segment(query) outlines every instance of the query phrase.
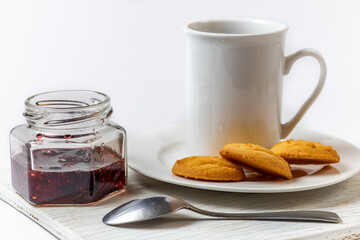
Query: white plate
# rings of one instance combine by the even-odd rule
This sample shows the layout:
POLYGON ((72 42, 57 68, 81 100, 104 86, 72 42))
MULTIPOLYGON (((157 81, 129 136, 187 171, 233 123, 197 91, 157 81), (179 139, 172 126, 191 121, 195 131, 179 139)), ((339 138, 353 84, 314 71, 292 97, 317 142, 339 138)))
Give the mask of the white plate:
MULTIPOLYGON (((228 192, 261 193, 294 192, 319 188, 335 184, 345 180, 351 177, 360 171, 360 150, 351 144, 337 138, 310 130, 306 129, 295 129, 289 137, 289 138, 310 140, 333 146, 337 151, 341 158, 340 163, 334 164, 330 167, 296 166, 306 171, 309 175, 289 180, 267 181, 216 182, 200 181, 182 178, 172 174, 171 169, 176 160, 189 156, 187 150, 184 140, 185 134, 185 129, 184 125, 175 125, 152 130, 141 134, 131 139, 128 146, 129 150, 128 154, 129 166, 136 171, 151 178, 170 183, 195 188, 228 192)), ((291 169, 295 169, 294 164, 291 169)))

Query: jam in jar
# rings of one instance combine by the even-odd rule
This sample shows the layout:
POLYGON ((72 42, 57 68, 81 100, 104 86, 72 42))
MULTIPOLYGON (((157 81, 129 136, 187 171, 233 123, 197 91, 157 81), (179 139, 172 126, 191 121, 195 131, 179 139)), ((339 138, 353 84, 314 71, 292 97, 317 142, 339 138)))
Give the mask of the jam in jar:
POLYGON ((88 91, 57 91, 39 94, 29 98, 25 102, 25 117, 28 123, 16 127, 10 132, 11 165, 12 185, 16 191, 32 204, 37 205, 60 205, 93 204, 120 193, 127 185, 126 132, 122 127, 108 120, 112 113, 109 97, 103 93, 88 91))

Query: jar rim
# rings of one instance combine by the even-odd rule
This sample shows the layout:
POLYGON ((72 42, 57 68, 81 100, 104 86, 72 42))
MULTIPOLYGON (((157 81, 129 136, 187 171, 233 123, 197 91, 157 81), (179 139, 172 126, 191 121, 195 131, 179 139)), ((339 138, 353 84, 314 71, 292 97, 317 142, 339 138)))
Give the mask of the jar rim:
POLYGON ((26 99, 24 104, 27 107, 38 109, 43 109, 45 108, 49 110, 62 110, 62 111, 67 109, 74 110, 86 109, 96 107, 100 107, 101 105, 105 105, 109 103, 111 98, 107 95, 103 93, 95 91, 87 90, 56 90, 58 91, 53 91, 43 92, 32 96, 26 99), (62 103, 63 105, 65 100, 59 100, 63 102, 59 102, 57 99, 50 100, 52 99, 46 100, 49 102, 45 103, 39 104, 39 101, 32 103, 32 99, 33 100, 39 97, 48 95, 53 94, 61 94, 64 93, 71 93, 72 95, 81 93, 82 94, 87 93, 98 95, 103 97, 104 99, 99 102, 97 102, 93 101, 92 104, 85 103, 80 101, 72 100, 68 100, 74 104, 69 104, 65 107, 55 107, 53 106, 58 106, 62 103))
POLYGON ((112 108, 110 102, 110 97, 104 93, 86 90, 61 90, 59 91, 51 91, 37 94, 28 98, 25 102, 25 110, 24 115, 29 125, 41 128, 60 128, 64 129, 77 128, 82 128, 100 124, 111 116, 112 112, 112 108))

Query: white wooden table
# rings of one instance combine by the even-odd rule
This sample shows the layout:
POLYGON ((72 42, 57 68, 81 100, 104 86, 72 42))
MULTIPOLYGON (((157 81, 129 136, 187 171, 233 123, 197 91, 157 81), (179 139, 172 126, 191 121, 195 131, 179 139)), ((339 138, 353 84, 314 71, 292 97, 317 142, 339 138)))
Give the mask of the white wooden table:
POLYGON ((356 239, 360 237, 360 174, 336 185, 320 189, 294 193, 264 194, 251 194, 219 192, 189 188, 170 184, 148 178, 130 170, 129 175, 129 184, 126 192, 99 205, 87 207, 33 207, 15 193, 10 184, 10 169, 2 169, 0 173, 0 198, 2 199, 61 239, 211 239, 344 239, 356 239), (301 222, 249 221, 229 220, 217 220, 201 216, 186 210, 182 210, 169 217, 141 223, 130 224, 120 227, 107 226, 101 222, 102 217, 109 211, 119 205, 129 200, 157 194, 170 194, 187 200, 194 205, 208 210, 230 212, 247 212, 289 210, 314 209, 332 211, 338 213, 343 222, 340 224, 301 222))

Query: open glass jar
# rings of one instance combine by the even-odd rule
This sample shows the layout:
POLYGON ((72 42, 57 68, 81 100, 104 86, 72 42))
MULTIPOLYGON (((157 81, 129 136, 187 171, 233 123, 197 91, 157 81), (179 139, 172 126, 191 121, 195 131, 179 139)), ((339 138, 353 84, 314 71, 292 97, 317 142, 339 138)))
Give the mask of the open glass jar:
POLYGON ((127 183, 126 133, 123 128, 109 120, 112 113, 112 108, 110 104, 110 98, 105 94, 97 92, 75 90, 77 91, 59 91, 43 93, 28 98, 25 102, 25 117, 28 123, 15 127, 10 133, 11 163, 12 185, 16 191, 32 204, 39 205, 62 205, 93 204, 122 192, 127 183))

